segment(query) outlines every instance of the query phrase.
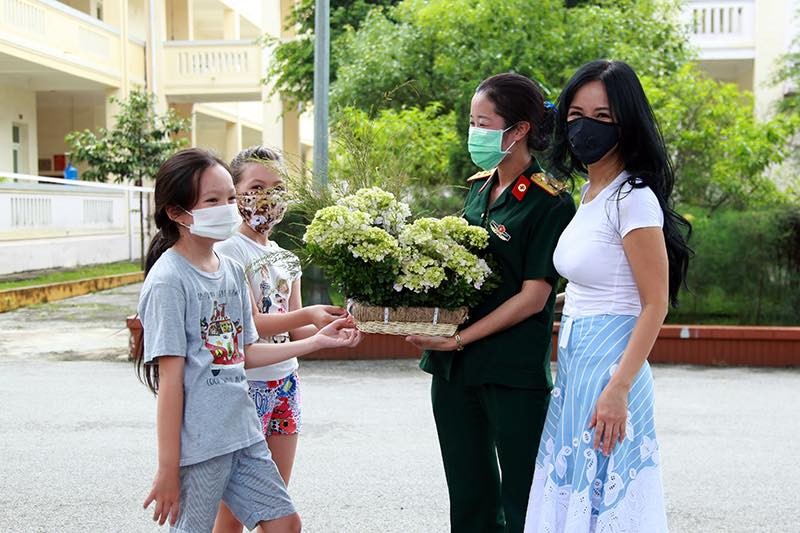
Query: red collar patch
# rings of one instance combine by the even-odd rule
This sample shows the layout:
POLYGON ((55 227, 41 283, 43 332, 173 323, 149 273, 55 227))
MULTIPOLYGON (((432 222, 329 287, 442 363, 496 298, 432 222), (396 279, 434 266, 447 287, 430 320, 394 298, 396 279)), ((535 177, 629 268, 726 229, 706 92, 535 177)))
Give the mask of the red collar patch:
POLYGON ((525 196, 530 188, 531 182, 525 175, 521 175, 514 184, 511 193, 518 201, 522 201, 525 196))

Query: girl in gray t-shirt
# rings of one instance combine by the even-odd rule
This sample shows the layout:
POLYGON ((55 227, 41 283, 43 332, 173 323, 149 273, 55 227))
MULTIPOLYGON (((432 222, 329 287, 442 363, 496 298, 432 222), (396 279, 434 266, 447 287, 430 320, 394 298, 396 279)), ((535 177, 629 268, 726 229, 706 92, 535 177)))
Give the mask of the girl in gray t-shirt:
MULTIPOLYGON (((283 218, 288 206, 284 163, 279 151, 260 145, 243 149, 230 163, 240 213, 244 219, 237 234, 215 245, 215 251, 233 259, 243 266, 254 303, 254 321, 259 334, 259 343, 284 343, 312 336, 320 328, 347 314, 342 307, 323 305, 303 307, 301 297, 301 268, 299 258, 270 239, 272 230, 283 218)), ((249 392, 261 422, 261 427, 272 457, 285 483, 289 483, 302 424, 301 384, 297 359, 293 358, 276 364, 247 370, 249 392)), ((242 525, 224 504, 220 506, 215 530, 241 532, 242 525)))
POLYGON ((277 531, 297 531, 300 521, 262 436, 260 425, 248 394, 245 368, 269 365, 327 347, 353 346, 361 339, 350 318, 336 320, 308 339, 282 344, 254 344, 258 337, 253 320, 249 291, 241 265, 212 251, 214 243, 230 237, 240 224, 233 183, 225 163, 205 150, 187 149, 174 155, 161 166, 155 181, 155 222, 159 230, 152 240, 146 257, 145 278, 138 309, 144 332, 142 357, 137 360, 137 373, 158 398, 157 417, 158 439, 158 467, 153 486, 143 506, 156 502, 153 518, 162 525, 168 520, 175 531, 211 531, 220 501, 224 501, 233 514, 251 530, 266 520, 277 531))

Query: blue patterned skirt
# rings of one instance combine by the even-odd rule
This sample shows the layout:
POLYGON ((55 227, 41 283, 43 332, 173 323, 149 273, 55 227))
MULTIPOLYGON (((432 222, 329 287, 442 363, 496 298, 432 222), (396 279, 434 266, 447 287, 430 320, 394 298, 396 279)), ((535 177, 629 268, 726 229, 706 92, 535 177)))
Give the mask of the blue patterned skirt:
POLYGON ((525 533, 659 533, 668 531, 661 477, 659 449, 654 427, 654 390, 651 369, 645 361, 630 390, 625 441, 617 444, 608 458, 593 448, 594 430, 588 428, 596 402, 617 367, 637 320, 635 316, 597 315, 574 319, 563 317, 559 336, 558 371, 537 456, 525 527, 525 533))

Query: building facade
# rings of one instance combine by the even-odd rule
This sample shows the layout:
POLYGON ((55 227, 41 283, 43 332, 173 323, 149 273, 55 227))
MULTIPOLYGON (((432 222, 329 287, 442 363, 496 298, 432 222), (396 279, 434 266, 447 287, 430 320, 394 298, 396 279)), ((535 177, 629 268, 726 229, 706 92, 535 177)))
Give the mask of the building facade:
MULTIPOLYGON (((282 149, 289 160, 303 164, 311 148, 301 140, 301 124, 310 127, 309 120, 271 94, 263 82, 271 52, 257 42, 264 34, 283 39, 290 38, 284 23, 296 0, 0 0, 0 237, 0 274, 139 258, 138 190, 125 187, 93 187, 39 182, 35 179, 2 179, 10 174, 61 178, 67 161, 65 135, 76 130, 112 127, 117 110, 110 97, 125 98, 132 89, 140 86, 155 94, 161 113, 170 107, 191 121, 190 145, 210 148, 229 161, 242 147, 262 143, 282 149)), ((150 203, 145 197, 145 214, 150 203)))
POLYGON ((262 83, 269 52, 255 41, 264 34, 287 38, 283 22, 294 1, 287 0, 0 0, 0 135, 0 170, 48 176, 61 176, 67 149, 63 136, 74 130, 111 126, 117 109, 109 101, 111 95, 124 98, 133 87, 145 87, 156 95, 162 110, 169 106, 191 120, 191 145, 212 148, 228 159, 244 146, 263 142, 284 149, 289 156, 299 156, 305 151, 300 143, 299 114, 272 95, 262 83))

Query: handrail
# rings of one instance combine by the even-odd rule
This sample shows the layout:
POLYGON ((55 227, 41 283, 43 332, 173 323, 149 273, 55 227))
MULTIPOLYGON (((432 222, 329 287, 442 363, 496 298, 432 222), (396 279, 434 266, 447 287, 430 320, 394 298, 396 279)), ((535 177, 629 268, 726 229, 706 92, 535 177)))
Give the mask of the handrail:
POLYGON ((60 178, 54 178, 21 174, 10 172, 0 172, 0 178, 15 179, 23 181, 52 183, 62 185, 80 186, 88 188, 109 189, 120 191, 137 191, 147 193, 153 193, 155 188, 130 185, 113 184, 98 182, 94 182, 82 180, 68 180, 60 178))

